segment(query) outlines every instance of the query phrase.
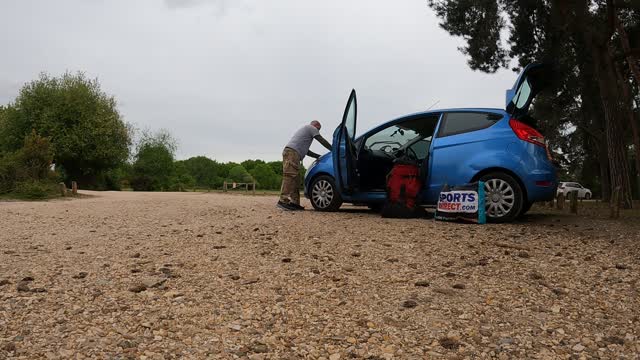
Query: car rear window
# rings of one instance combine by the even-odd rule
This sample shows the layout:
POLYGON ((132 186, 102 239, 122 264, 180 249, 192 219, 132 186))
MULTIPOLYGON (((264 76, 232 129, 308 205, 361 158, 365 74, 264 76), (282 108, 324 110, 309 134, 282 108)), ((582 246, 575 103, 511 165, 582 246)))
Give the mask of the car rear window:
POLYGON ((442 124, 438 133, 438 137, 443 137, 475 131, 487 128, 499 121, 502 117, 502 115, 492 113, 470 112, 452 112, 450 113, 446 113, 442 124))

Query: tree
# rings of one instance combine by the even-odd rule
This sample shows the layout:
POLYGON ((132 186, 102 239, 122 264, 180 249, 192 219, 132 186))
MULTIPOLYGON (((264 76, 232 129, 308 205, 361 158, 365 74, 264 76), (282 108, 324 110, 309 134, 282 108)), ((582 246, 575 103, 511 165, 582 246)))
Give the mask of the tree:
POLYGON ((170 190, 175 191, 184 191, 195 186, 196 182, 195 178, 189 173, 185 165, 185 161, 178 161, 174 163, 174 169, 173 174, 170 180, 170 190))
POLYGON ((221 165, 217 162, 204 156, 198 156, 196 157, 192 157, 184 161, 184 165, 187 171, 194 179, 197 186, 207 188, 213 188, 221 184, 221 165))
POLYGON ((283 174, 283 166, 282 161, 273 161, 266 164, 269 165, 277 175, 282 176, 283 174))
MULTIPOLYGON (((601 1, 580 0, 573 2, 554 0, 548 2, 520 0, 513 1, 499 0, 430 0, 429 4, 443 21, 441 26, 453 35, 462 37, 467 45, 461 49, 468 57, 471 68, 491 73, 502 67, 507 67, 512 59, 518 59, 520 67, 535 60, 540 60, 555 63, 557 71, 555 78, 555 93, 546 99, 551 119, 543 119, 543 126, 554 129, 558 135, 568 125, 576 127, 575 137, 585 151, 599 153, 602 181, 609 181, 611 188, 621 187, 624 207, 631 207, 631 198, 627 152, 629 142, 625 132, 631 102, 625 100, 623 84, 628 83, 627 77, 617 71, 620 45, 615 41, 615 10, 613 0, 601 1), (556 115, 572 113, 580 116, 574 117, 556 115), (508 34, 507 42, 503 41, 501 34, 508 34)), ((639 9, 629 1, 617 1, 624 10, 624 26, 637 27, 639 9)), ((541 107, 543 101, 536 101, 535 108, 541 107)))
POLYGON ((242 165, 237 165, 235 166, 229 170, 228 178, 234 182, 243 183, 250 183, 254 181, 252 177, 242 165))
POLYGON ((176 150, 176 142, 167 131, 161 131, 154 134, 145 133, 140 141, 138 145, 132 172, 131 186, 137 191, 165 191, 170 189, 171 180, 174 175, 175 166, 174 163, 174 154, 176 150))
POLYGON ((122 119, 116 107, 116 100, 102 91, 98 80, 87 79, 83 73, 72 74, 66 73, 60 77, 52 77, 42 73, 38 79, 27 84, 21 89, 14 103, 9 105, 1 111, 3 120, 0 120, 0 151, 15 151, 21 147, 26 136, 34 129, 41 136, 51 139, 56 165, 63 168, 68 179, 80 181, 85 187, 93 187, 102 185, 96 183, 99 174, 115 168, 126 161, 129 155, 129 147, 131 143, 131 129, 122 119))
POLYGON ((249 171, 251 175, 262 189, 277 189, 280 185, 281 180, 281 176, 277 175, 273 170, 272 167, 263 162, 258 164, 249 171))
POLYGON ((249 159, 251 160, 246 160, 241 163, 242 166, 249 172, 255 168, 257 166, 261 164, 265 164, 266 163, 262 160, 257 159, 253 160, 249 159))

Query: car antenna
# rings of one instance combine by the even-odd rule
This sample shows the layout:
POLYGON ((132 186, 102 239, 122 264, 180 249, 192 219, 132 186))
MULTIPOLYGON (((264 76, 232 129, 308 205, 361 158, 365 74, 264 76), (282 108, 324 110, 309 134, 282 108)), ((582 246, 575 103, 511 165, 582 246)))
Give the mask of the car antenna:
POLYGON ((434 106, 440 102, 440 100, 437 101, 426 110, 427 111, 434 107, 434 106))

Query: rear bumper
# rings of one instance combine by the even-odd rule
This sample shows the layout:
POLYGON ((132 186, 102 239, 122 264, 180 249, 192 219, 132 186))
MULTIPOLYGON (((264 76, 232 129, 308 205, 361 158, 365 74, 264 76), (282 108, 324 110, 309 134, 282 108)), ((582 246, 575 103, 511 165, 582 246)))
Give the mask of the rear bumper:
POLYGON ((558 184, 556 170, 553 166, 543 170, 538 170, 526 177, 525 185, 527 192, 527 200, 530 202, 535 202, 550 201, 555 198, 558 184))

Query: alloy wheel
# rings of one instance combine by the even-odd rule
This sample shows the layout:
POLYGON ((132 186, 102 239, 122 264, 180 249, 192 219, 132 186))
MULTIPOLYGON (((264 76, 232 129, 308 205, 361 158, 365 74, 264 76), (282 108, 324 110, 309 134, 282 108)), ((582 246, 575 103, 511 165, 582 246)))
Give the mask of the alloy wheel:
POLYGON ((312 201, 316 204, 318 208, 324 209, 328 207, 331 203, 334 197, 334 190, 332 185, 328 180, 321 179, 314 184, 312 191, 312 201))
POLYGON ((494 178, 485 182, 485 201, 488 215, 495 218, 499 218, 508 214, 513 208, 515 204, 515 192, 509 183, 504 180, 494 178))

